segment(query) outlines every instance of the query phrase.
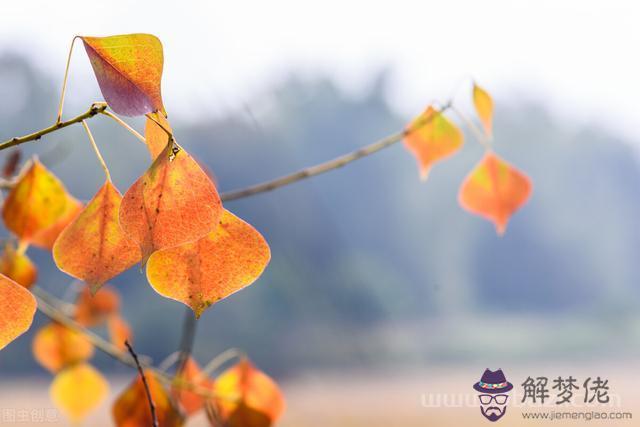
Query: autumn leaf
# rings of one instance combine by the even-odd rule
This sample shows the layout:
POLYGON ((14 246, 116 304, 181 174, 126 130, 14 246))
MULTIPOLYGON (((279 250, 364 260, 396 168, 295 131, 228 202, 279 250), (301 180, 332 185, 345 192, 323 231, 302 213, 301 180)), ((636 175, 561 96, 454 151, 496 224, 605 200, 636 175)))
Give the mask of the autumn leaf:
POLYGON ((8 344, 29 329, 33 320, 37 306, 36 300, 32 294, 22 286, 4 275, 0 275, 0 306, 3 308, 0 311, 0 349, 4 348, 8 344))
POLYGON ((68 274, 87 283, 94 293, 102 284, 140 261, 141 257, 138 245, 127 237, 121 228, 118 219, 119 210, 121 205, 122 195, 108 179, 98 192, 79 215, 64 229, 54 244, 53 253, 54 260, 59 269, 68 274))
POLYGON ((52 250, 55 242, 59 235, 67 225, 73 221, 78 214, 82 211, 83 207, 82 203, 69 195, 65 210, 59 219, 51 226, 34 234, 30 240, 30 244, 37 247, 48 250, 52 250))
POLYGON ((67 211, 71 198, 67 193, 62 183, 35 158, 30 166, 21 176, 8 195, 3 207, 2 215, 7 228, 23 241, 28 243, 38 233, 54 225, 67 211))
POLYGON ((493 111, 494 107, 492 97, 482 88, 474 83, 473 90, 473 103, 479 118, 483 126, 485 132, 490 138, 492 135, 492 129, 493 111))
POLYGON ((108 317, 112 315, 117 314, 120 308, 120 296, 114 288, 108 285, 104 285, 93 295, 88 288, 84 286, 80 293, 76 302, 75 319, 80 325, 87 327, 92 327, 99 326, 106 322, 108 317))
POLYGON ((473 213, 486 218, 494 223, 498 234, 503 234, 506 228, 509 219, 529 198, 532 188, 529 178, 521 172, 491 152, 488 152, 480 162, 467 177, 460 188, 459 201, 462 207, 473 213))
POLYGON ((425 112, 417 118, 407 127, 404 142, 407 149, 414 154, 418 162, 421 178, 423 180, 427 178, 430 170, 434 163, 452 155, 461 148, 464 139, 461 131, 455 124, 445 117, 443 113, 429 106, 425 112))
POLYGON ((268 376, 259 370, 247 359, 243 358, 240 362, 223 373, 216 379, 214 391, 222 397, 216 400, 219 414, 227 427, 268 427, 274 424, 284 412, 285 404, 283 395, 276 383, 268 376))
MULTIPOLYGON (((189 357, 186 362, 183 369, 174 381, 186 382, 197 385, 205 389, 212 389, 213 381, 206 377, 194 359, 189 357)), ((174 386, 172 392, 184 413, 188 416, 190 416, 202 409, 205 403, 205 399, 192 391, 180 387, 174 386)))
POLYGON ((132 338, 132 332, 130 327, 126 321, 118 314, 112 314, 107 320, 107 326, 110 340, 116 347, 122 351, 126 349, 125 341, 131 342, 132 338))
POLYGON ((81 363, 69 367, 58 373, 55 377, 50 388, 50 393, 53 403, 70 419, 76 423, 81 421, 91 412, 97 408, 104 399, 108 396, 109 390, 109 385, 105 378, 97 370, 87 363, 81 363))
POLYGON ((17 250, 13 243, 6 243, 4 251, 0 260, 0 273, 26 288, 30 288, 36 281, 37 277, 37 268, 26 254, 22 251, 17 250))
POLYGON ((168 145, 170 136, 166 131, 173 132, 167 119, 163 114, 155 113, 150 113, 151 118, 147 117, 145 128, 145 140, 152 159, 155 160, 158 156, 168 145))
MULTIPOLYGON (((147 397, 142 379, 138 375, 136 380, 123 391, 113 404, 112 412, 115 423, 117 427, 133 427, 148 426, 152 425, 152 418, 147 397)), ((184 420, 177 409, 173 404, 167 392, 163 387, 153 372, 149 371, 145 371, 145 375, 149 388, 152 399, 155 405, 158 421, 160 427, 178 427, 184 425, 184 420)))
POLYGON ((161 82, 163 67, 163 51, 161 41, 156 37, 149 34, 130 34, 105 37, 81 37, 103 95, 110 108, 117 113, 127 116, 135 116, 158 111, 164 112, 161 94, 161 82))
POLYGON ((222 214, 222 206, 216 188, 194 159, 174 142, 171 146, 167 146, 150 167, 130 188, 124 196, 120 209, 120 223, 124 233, 140 245, 144 263, 154 251, 197 240, 215 229, 222 214))
POLYGON ((57 323, 51 323, 41 328, 36 334, 33 340, 32 348, 35 359, 39 363, 50 372, 55 373, 68 366, 86 361, 92 357, 94 352, 94 347, 88 340, 79 333, 57 323))
POLYGON ((199 240, 153 253, 147 264, 147 277, 152 287, 161 295, 182 302, 193 309, 197 318, 212 304, 249 285, 260 276, 270 259, 269 246, 261 235, 252 227, 225 209, 217 229, 199 240))

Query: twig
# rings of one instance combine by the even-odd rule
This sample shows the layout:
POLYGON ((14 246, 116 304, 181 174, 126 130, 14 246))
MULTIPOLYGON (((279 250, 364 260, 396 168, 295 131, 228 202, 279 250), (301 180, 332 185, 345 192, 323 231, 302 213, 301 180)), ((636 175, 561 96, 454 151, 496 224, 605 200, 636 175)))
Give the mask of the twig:
POLYGON ((112 113, 108 110, 104 110, 100 113, 112 119, 117 123, 128 131, 135 137, 142 142, 146 143, 146 138, 134 129, 118 116, 112 113))
POLYGON ((152 423, 152 427, 159 427, 158 417, 157 417, 155 404, 151 395, 151 394, 144 371, 138 359, 137 355, 127 340, 126 339, 124 343, 133 358, 144 386, 145 390, 151 413, 152 423))
POLYGON ((28 142, 38 140, 43 136, 74 124, 79 123, 86 119, 93 117, 106 109, 108 105, 104 102, 96 102, 84 113, 66 121, 59 122, 41 130, 21 137, 15 137, 0 143, 0 150, 2 150, 28 142))
POLYGON ((56 120, 56 124, 60 123, 62 115, 65 96, 67 84, 70 65, 74 44, 78 36, 75 36, 72 40, 67 59, 63 81, 58 111, 56 120))
MULTIPOLYGON (((408 131, 403 130, 364 147, 333 159, 278 178, 245 188, 222 193, 221 196, 222 201, 229 201, 238 199, 273 190, 296 182, 305 179, 342 167, 350 163, 375 153, 383 149, 393 145, 403 140, 408 131)), ((446 103, 439 111, 443 112, 452 107, 451 103, 446 103)), ((421 126, 427 124, 436 115, 432 115, 421 123, 421 126)))
POLYGON ((104 171, 107 181, 111 182, 111 177, 110 172, 102 155, 98 147, 86 121, 84 120, 81 122, 87 134, 91 144, 100 163, 104 171))

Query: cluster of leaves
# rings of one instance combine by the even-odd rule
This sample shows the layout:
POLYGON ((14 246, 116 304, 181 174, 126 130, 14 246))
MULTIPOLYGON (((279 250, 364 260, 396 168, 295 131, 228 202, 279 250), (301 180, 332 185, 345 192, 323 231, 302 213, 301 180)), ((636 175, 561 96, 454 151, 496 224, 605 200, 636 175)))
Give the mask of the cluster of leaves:
MULTIPOLYGON (((271 258, 269 246, 257 230, 224 208, 214 182, 178 142, 173 133, 161 96, 163 54, 161 42, 154 36, 142 34, 107 37, 81 37, 106 103, 115 113, 126 116, 146 115, 145 140, 151 159, 149 167, 123 195, 114 184, 87 125, 82 122, 105 170, 106 180, 86 206, 69 194, 60 180, 35 158, 24 164, 2 206, 2 219, 13 237, 6 243, 0 265, 0 349, 30 328, 37 304, 29 289, 37 282, 37 269, 26 253, 31 246, 50 251, 58 268, 84 284, 73 307, 72 317, 81 328, 106 328, 112 344, 122 353, 132 331, 120 314, 120 298, 116 290, 104 283, 138 263, 145 267, 147 279, 157 293, 187 305, 198 318, 212 304, 251 284, 260 276, 271 258)), ((146 401, 150 399, 160 426, 181 426, 186 418, 205 407, 211 424, 235 427, 266 427, 274 423, 284 411, 284 399, 275 382, 243 356, 236 364, 212 380, 208 369, 201 370, 192 358, 180 364, 170 388, 156 370, 148 369, 126 389, 113 404, 113 417, 117 426, 140 426, 154 423, 154 413, 146 401)), ((80 421, 108 395, 108 382, 89 363, 95 348, 84 334, 54 321, 37 332, 32 346, 36 360, 55 376, 51 388, 52 399, 73 421, 80 421)), ((495 154, 488 143, 492 136, 493 102, 487 92, 475 85, 472 98, 484 131, 479 139, 487 145, 484 157, 461 185, 459 199, 463 207, 494 222, 499 233, 503 233, 512 214, 528 199, 532 187, 527 177, 495 154)), ((457 152, 463 144, 463 133, 445 114, 448 107, 429 106, 403 133, 405 145, 417 158, 423 179, 433 165, 457 152)), ((13 175, 19 160, 13 155, 3 173, 13 175)))

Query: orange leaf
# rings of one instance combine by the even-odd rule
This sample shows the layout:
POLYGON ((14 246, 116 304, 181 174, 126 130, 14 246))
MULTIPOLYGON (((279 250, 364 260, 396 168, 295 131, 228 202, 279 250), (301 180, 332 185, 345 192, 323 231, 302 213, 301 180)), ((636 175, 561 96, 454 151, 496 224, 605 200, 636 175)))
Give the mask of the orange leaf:
POLYGON ((167 119, 163 114, 151 113, 151 115, 156 121, 153 120, 149 118, 146 119, 145 132, 145 138, 148 149, 153 160, 155 160, 162 151, 166 148, 169 143, 169 135, 165 130, 165 129, 172 133, 171 127, 167 119), (162 127, 155 122, 161 123, 162 127))
POLYGON ((492 135, 492 131, 493 109, 494 111, 493 101, 490 95, 481 87, 474 83, 473 92, 473 102, 477 113, 483 126, 485 132, 490 138, 492 135))
MULTIPOLYGON (((172 387, 172 392, 183 411, 189 417, 204 407, 205 402, 204 398, 197 394, 184 388, 172 387)), ((189 382, 189 383, 198 385, 209 390, 214 383, 202 373, 197 363, 193 358, 189 357, 181 373, 178 375, 177 380, 189 382)))
POLYGON ((82 203, 70 196, 69 196, 65 211, 59 219, 51 226, 35 234, 31 239, 31 245, 39 247, 48 250, 52 250, 55 242, 59 235, 67 225, 73 221, 78 214, 82 211, 83 207, 82 203))
POLYGON ((111 342, 114 345, 121 350, 126 350, 125 341, 132 342, 132 332, 130 327, 126 321, 118 314, 114 314, 108 317, 107 326, 111 342))
POLYGON ((26 254, 16 250, 13 244, 7 243, 5 246, 5 250, 0 260, 0 273, 8 277, 26 288, 30 288, 37 279, 37 268, 26 254))
POLYGON ((27 290, 14 281, 3 275, 0 275, 0 307, 3 307, 0 311, 0 350, 8 344, 29 329, 32 323, 37 305, 34 296, 27 290))
POLYGON ((199 240, 179 246, 155 252, 149 259, 147 266, 147 277, 152 287, 163 296, 177 300, 191 307, 197 318, 212 304, 249 285, 260 276, 270 259, 269 246, 261 235, 252 227, 225 209, 217 230, 199 240))
POLYGON ((61 182, 35 158, 31 165, 19 179, 17 183, 10 192, 3 206, 3 218, 8 229, 22 240, 28 242, 38 233, 54 225, 67 211, 71 199, 61 182))
POLYGON ((118 220, 118 215, 122 199, 121 195, 111 182, 107 181, 79 215, 64 229, 54 244, 53 253, 54 260, 59 269, 74 277, 86 282, 94 293, 105 282, 138 262, 141 258, 139 247, 122 232, 118 220))
POLYGON ((120 223, 124 232, 141 246, 144 264, 152 252, 199 239, 215 229, 222 214, 222 205, 215 186, 190 155, 175 143, 166 147, 150 167, 130 188, 125 195, 120 208, 120 223))
POLYGON ((116 113, 128 116, 135 116, 156 111, 164 112, 161 94, 161 80, 163 68, 163 51, 161 41, 156 37, 149 34, 130 34, 105 37, 81 37, 103 95, 108 104, 116 113))
POLYGON ((414 120, 407 128, 404 142, 407 149, 414 154, 418 161, 420 171, 421 179, 426 179, 433 164, 453 154, 460 149, 463 143, 463 135, 459 128, 452 122, 445 117, 442 113, 429 106, 425 112, 414 120))
POLYGON ((83 287, 82 291, 80 292, 76 303, 75 320, 83 326, 88 327, 100 326, 106 321, 108 317, 118 312, 120 307, 120 296, 114 288, 108 285, 105 285, 92 295, 88 287, 83 287))
POLYGON ((45 368, 53 373, 55 373, 68 366, 88 360, 93 356, 94 348, 92 344, 84 337, 79 333, 72 330, 58 323, 50 323, 39 330, 33 339, 32 348, 35 359, 39 363, 45 368))
MULTIPOLYGON (((115 423, 117 427, 135 427, 148 426, 152 425, 152 418, 147 397, 142 380, 139 375, 134 382, 117 398, 112 408, 112 412, 115 423)), ((148 383, 151 396, 156 408, 156 413, 160 427, 178 427, 184 425, 184 420, 177 409, 173 404, 168 394, 160 383, 155 374, 150 371, 145 371, 145 376, 148 383)))
POLYGON ((494 222, 498 233, 503 234, 506 228, 507 223, 512 214, 520 208, 529 198, 532 188, 531 182, 528 177, 491 152, 488 152, 479 163, 467 177, 460 188, 459 201, 463 208, 494 222))
POLYGON ((248 360, 245 358, 237 364, 222 374, 215 382, 215 392, 230 398, 219 398, 217 404, 221 418, 226 422, 225 426, 232 427, 268 427, 275 423, 285 410, 285 402, 282 393, 276 383, 268 376, 259 370, 248 360))
POLYGON ((108 396, 109 390, 109 386, 106 380, 95 368, 90 365, 85 363, 80 363, 69 367, 58 373, 51 384, 50 391, 51 398, 56 406, 69 418, 76 423, 82 420, 91 412, 97 408, 104 399, 108 396))

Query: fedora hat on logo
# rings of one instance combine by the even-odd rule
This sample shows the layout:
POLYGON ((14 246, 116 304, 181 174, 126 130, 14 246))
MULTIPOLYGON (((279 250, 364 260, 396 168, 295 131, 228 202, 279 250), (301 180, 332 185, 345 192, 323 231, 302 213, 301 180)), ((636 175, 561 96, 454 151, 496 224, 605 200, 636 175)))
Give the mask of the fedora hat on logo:
POLYGON ((505 393, 513 389, 513 385, 507 381, 505 376, 502 370, 493 371, 486 369, 482 376, 481 380, 473 386, 475 390, 482 393, 495 394, 505 393))

